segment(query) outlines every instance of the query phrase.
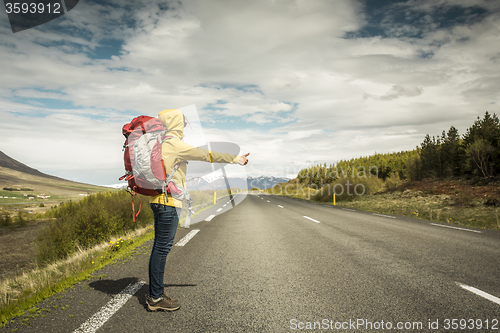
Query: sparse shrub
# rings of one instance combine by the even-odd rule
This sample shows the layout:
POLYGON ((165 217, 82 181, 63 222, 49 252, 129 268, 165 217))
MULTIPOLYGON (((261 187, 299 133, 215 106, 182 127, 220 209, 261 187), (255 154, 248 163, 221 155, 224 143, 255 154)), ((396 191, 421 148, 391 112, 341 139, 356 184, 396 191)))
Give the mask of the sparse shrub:
POLYGON ((336 181, 335 183, 329 184, 321 188, 312 198, 314 201, 325 202, 329 202, 333 201, 333 194, 335 193, 336 197, 336 201, 350 201, 354 200, 357 196, 366 194, 366 189, 362 183, 357 182, 350 178, 343 178, 336 181))
MULTIPOLYGON (((125 191, 110 191, 90 195, 77 202, 69 201, 53 207, 46 211, 44 217, 53 219, 44 230, 42 230, 37 240, 37 262, 42 265, 70 256, 79 248, 85 249, 107 241, 114 236, 120 236, 131 230, 148 225, 153 222, 153 214, 149 206, 149 197, 139 196, 134 196, 135 212, 139 210, 139 197, 142 205, 140 213, 136 218, 136 223, 133 222, 131 200, 130 194, 125 191)), ((197 210, 213 203, 214 191, 207 190, 190 192, 194 209, 197 210)), ((228 190, 216 190, 217 198, 227 197, 228 190)), ((238 189, 233 189, 234 194, 238 189)))
POLYGON ((460 192, 454 196, 454 205, 457 206, 470 206, 472 205, 473 197, 470 193, 464 192, 460 192))
POLYGON ((56 219, 50 223, 46 229, 42 231, 37 240, 38 245, 37 250, 37 261, 42 264, 52 262, 58 259, 67 257, 70 254, 76 249, 73 238, 71 227, 72 226, 61 219, 56 219))
POLYGON ((401 180, 398 173, 391 173, 389 177, 387 177, 385 183, 386 187, 388 190, 396 187, 401 184, 401 180))
POLYGON ((484 203, 486 206, 499 207, 500 207, 500 200, 497 200, 499 199, 493 197, 488 197, 484 203))
POLYGON ((276 184, 276 185, 272 187, 267 191, 269 191, 273 194, 280 195, 285 191, 287 190, 292 192, 296 192, 296 186, 289 184, 290 186, 280 184, 276 184))
POLYGON ((373 194, 378 192, 382 189, 383 185, 383 180, 377 177, 366 177, 368 178, 363 178, 361 179, 361 183, 365 185, 366 189, 366 194, 373 194))
POLYGON ((12 219, 9 213, 4 211, 0 217, 0 225, 3 227, 7 227, 11 225, 12 223, 12 219))
MULTIPOLYGON (((113 191, 104 193, 99 193, 88 196, 77 202, 69 201, 47 211, 46 216, 55 218, 40 234, 37 240, 38 244, 37 260, 41 265, 69 256, 79 248, 88 248, 105 241, 108 241, 111 236, 123 234, 127 231, 142 227, 152 222, 153 216, 151 209, 148 209, 149 198, 141 197, 142 207, 141 211, 136 220, 136 224, 132 220, 131 196, 125 191, 113 191)), ((135 196, 134 200, 137 213, 139 199, 135 196)))
POLYGON ((15 222, 20 225, 23 226, 27 225, 27 220, 23 215, 22 211, 20 210, 19 209, 16 217, 15 222))
POLYGON ((373 176, 372 177, 352 178, 348 177, 339 179, 332 183, 324 186, 313 194, 311 196, 311 200, 322 202, 333 202, 333 194, 335 193, 336 197, 336 201, 351 201, 363 195, 375 193, 381 189, 383 182, 382 180, 373 176))
POLYGON ((46 206, 42 203, 40 203, 39 207, 44 207, 46 206))

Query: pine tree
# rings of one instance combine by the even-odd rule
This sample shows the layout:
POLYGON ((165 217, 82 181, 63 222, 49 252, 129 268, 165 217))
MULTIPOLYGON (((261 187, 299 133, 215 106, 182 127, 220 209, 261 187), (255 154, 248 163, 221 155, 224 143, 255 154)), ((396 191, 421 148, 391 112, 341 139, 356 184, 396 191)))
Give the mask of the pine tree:
POLYGON ((482 120, 478 117, 471 127, 467 130, 463 140, 464 142, 464 147, 467 153, 467 171, 471 172, 474 170, 486 178, 500 173, 500 122, 498 117, 494 114, 492 115, 486 112, 482 120))

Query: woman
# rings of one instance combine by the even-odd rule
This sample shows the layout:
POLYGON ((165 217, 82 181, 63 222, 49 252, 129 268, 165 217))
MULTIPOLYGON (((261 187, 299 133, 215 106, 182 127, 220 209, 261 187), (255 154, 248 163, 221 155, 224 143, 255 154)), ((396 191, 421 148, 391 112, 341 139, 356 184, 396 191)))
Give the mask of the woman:
MULTIPOLYGON (((153 197, 150 204, 154 214, 154 223, 155 237, 149 263, 149 294, 146 298, 148 310, 153 311, 161 310, 172 311, 179 309, 180 305, 177 301, 165 295, 163 279, 167 254, 170 252, 178 225, 180 208, 182 208, 182 202, 174 198, 169 194, 161 194, 153 197)), ((169 109, 161 112, 157 118, 166 126, 170 138, 162 143, 162 156, 166 174, 170 175, 175 165, 179 164, 178 169, 172 174, 172 180, 186 188, 186 162, 190 160, 204 161, 212 163, 228 163, 244 165, 248 163, 247 154, 240 156, 230 154, 213 152, 200 148, 193 147, 181 141, 184 136, 185 118, 181 111, 174 109, 169 109)))

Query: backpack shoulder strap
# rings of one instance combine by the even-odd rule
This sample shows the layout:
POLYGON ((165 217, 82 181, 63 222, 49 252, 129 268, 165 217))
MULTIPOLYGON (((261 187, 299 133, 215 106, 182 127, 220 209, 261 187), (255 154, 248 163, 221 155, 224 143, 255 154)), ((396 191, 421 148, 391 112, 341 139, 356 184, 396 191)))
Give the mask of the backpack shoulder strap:
POLYGON ((178 169, 180 165, 181 164, 177 163, 174 166, 174 167, 172 171, 168 177, 166 181, 168 187, 168 184, 171 180, 173 175, 178 169))
POLYGON ((174 138, 174 136, 170 135, 163 135, 161 138, 161 143, 162 143, 167 140, 174 138))

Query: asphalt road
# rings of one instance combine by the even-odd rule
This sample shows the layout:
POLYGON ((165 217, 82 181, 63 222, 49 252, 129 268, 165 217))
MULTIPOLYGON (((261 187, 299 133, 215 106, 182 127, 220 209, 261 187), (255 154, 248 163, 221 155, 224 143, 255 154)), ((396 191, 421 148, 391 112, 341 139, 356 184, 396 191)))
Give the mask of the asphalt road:
POLYGON ((235 200, 240 203, 233 209, 227 200, 202 213, 204 221, 191 225, 191 229, 178 229, 175 244, 189 233, 197 233, 183 246, 174 246, 168 257, 165 281, 167 293, 181 302, 181 308, 174 312, 147 312, 144 305, 148 279, 147 270, 151 241, 138 249, 132 259, 108 267, 94 274, 96 278, 79 284, 39 305, 45 317, 31 317, 25 327, 17 323, 0 329, 0 332, 50 332, 292 332, 298 331, 315 332, 331 331, 346 332, 441 332, 457 331, 500 332, 500 232, 460 227, 409 218, 381 215, 316 204, 278 196, 238 194, 235 200))

